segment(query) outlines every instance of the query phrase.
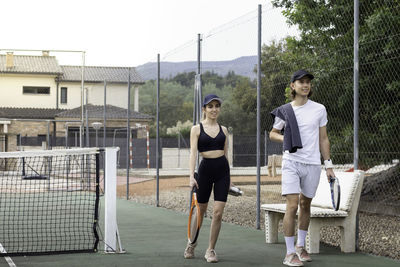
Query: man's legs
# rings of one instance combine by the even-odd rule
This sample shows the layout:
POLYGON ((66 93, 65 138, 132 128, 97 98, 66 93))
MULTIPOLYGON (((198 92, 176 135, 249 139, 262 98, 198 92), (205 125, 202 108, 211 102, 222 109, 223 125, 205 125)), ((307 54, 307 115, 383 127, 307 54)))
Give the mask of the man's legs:
MULTIPOLYGON (((304 231, 307 233, 310 221, 310 209, 312 198, 308 198, 306 197, 302 194, 300 194, 300 207, 298 219, 298 230, 304 231)), ((297 243, 298 246, 304 246, 306 236, 300 238, 298 238, 297 243)))
POLYGON ((297 194, 288 194, 290 195, 286 195, 286 211, 283 220, 283 225, 284 235, 287 236, 294 236, 295 232, 295 223, 296 215, 299 203, 299 195, 297 194))
POLYGON ((301 261, 312 261, 308 253, 305 249, 305 241, 310 221, 310 208, 312 199, 315 195, 319 182, 320 177, 321 169, 319 165, 301 165, 301 191, 299 204, 298 229, 298 235, 296 248, 296 252, 298 256, 301 261))
MULTIPOLYGON (((286 196, 286 212, 284 216, 283 221, 284 236, 286 237, 295 236, 295 224, 296 214, 299 204, 299 195, 295 194, 291 194, 286 196)), ((310 220, 310 207, 312 199, 306 197, 302 194, 300 194, 300 207, 298 219, 298 229, 307 232, 310 220)), ((304 247, 305 240, 305 236, 304 239, 300 241, 300 245, 304 247)), ((298 244, 299 246, 299 239, 298 244)))
POLYGON ((290 195, 286 195, 286 211, 283 220, 283 229, 286 242, 287 251, 287 255, 295 252, 294 247, 295 225, 296 214, 298 207, 299 199, 299 195, 297 194, 288 194, 290 195), (291 242, 293 239, 293 243, 291 242))
POLYGON ((308 253, 305 249, 305 241, 308 230, 308 228, 310 220, 310 209, 312 198, 308 198, 306 197, 302 194, 300 194, 300 207, 298 219, 298 235, 296 248, 296 252, 298 256, 301 261, 312 261, 312 260, 308 253))
POLYGON ((285 258, 283 264, 290 266, 303 266, 302 262, 297 257, 294 243, 295 239, 295 223, 296 215, 299 203, 299 194, 287 194, 286 197, 286 211, 283 220, 283 228, 286 246, 287 250, 285 258))

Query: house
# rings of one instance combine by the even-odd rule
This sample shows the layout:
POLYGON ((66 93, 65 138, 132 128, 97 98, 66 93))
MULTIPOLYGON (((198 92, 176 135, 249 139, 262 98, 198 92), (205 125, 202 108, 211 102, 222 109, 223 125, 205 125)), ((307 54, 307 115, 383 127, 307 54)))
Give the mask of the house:
POLYGON ((131 94, 133 98, 133 109, 130 113, 130 120, 132 125, 139 123, 147 126, 154 116, 139 113, 139 86, 145 82, 133 68, 123 67, 77 66, 67 66, 59 65, 55 56, 51 56, 48 51, 43 51, 42 55, 37 56, 31 55, 15 55, 12 51, 0 55, 0 151, 14 151, 21 145, 20 141, 21 137, 30 137, 49 142, 49 135, 55 141, 57 137, 67 137, 69 131, 75 131, 87 121, 89 128, 94 121, 103 122, 104 110, 104 92, 106 86, 106 107, 107 129, 126 127, 128 100, 128 77, 130 77, 131 94))

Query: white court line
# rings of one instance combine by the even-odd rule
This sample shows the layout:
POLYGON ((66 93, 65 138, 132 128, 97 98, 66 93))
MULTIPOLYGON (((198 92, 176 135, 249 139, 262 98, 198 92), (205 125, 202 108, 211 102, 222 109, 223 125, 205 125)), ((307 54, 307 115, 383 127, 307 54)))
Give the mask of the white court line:
MULTIPOLYGON (((15 263, 13 261, 10 257, 7 256, 3 258, 6 260, 10 267, 16 267, 15 263)), ((0 253, 7 253, 5 249, 4 248, 0 242, 0 253)))

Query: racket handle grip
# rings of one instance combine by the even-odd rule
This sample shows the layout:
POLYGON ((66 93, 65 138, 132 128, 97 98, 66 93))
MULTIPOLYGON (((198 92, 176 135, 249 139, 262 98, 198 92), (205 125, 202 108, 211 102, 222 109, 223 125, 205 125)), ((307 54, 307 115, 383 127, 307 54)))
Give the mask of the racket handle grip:
POLYGON ((231 187, 230 188, 228 194, 235 196, 241 196, 243 195, 243 191, 242 191, 237 187, 233 186, 231 187))

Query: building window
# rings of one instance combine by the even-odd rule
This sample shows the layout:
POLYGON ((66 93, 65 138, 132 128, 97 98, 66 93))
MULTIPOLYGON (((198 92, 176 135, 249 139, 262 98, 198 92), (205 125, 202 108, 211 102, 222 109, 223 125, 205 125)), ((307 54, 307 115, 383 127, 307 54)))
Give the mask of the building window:
POLYGON ((60 103, 62 104, 66 104, 67 102, 67 87, 61 87, 61 98, 60 103))
POLYGON ((49 95, 50 93, 50 87, 32 86, 23 86, 23 94, 34 94, 49 95))

